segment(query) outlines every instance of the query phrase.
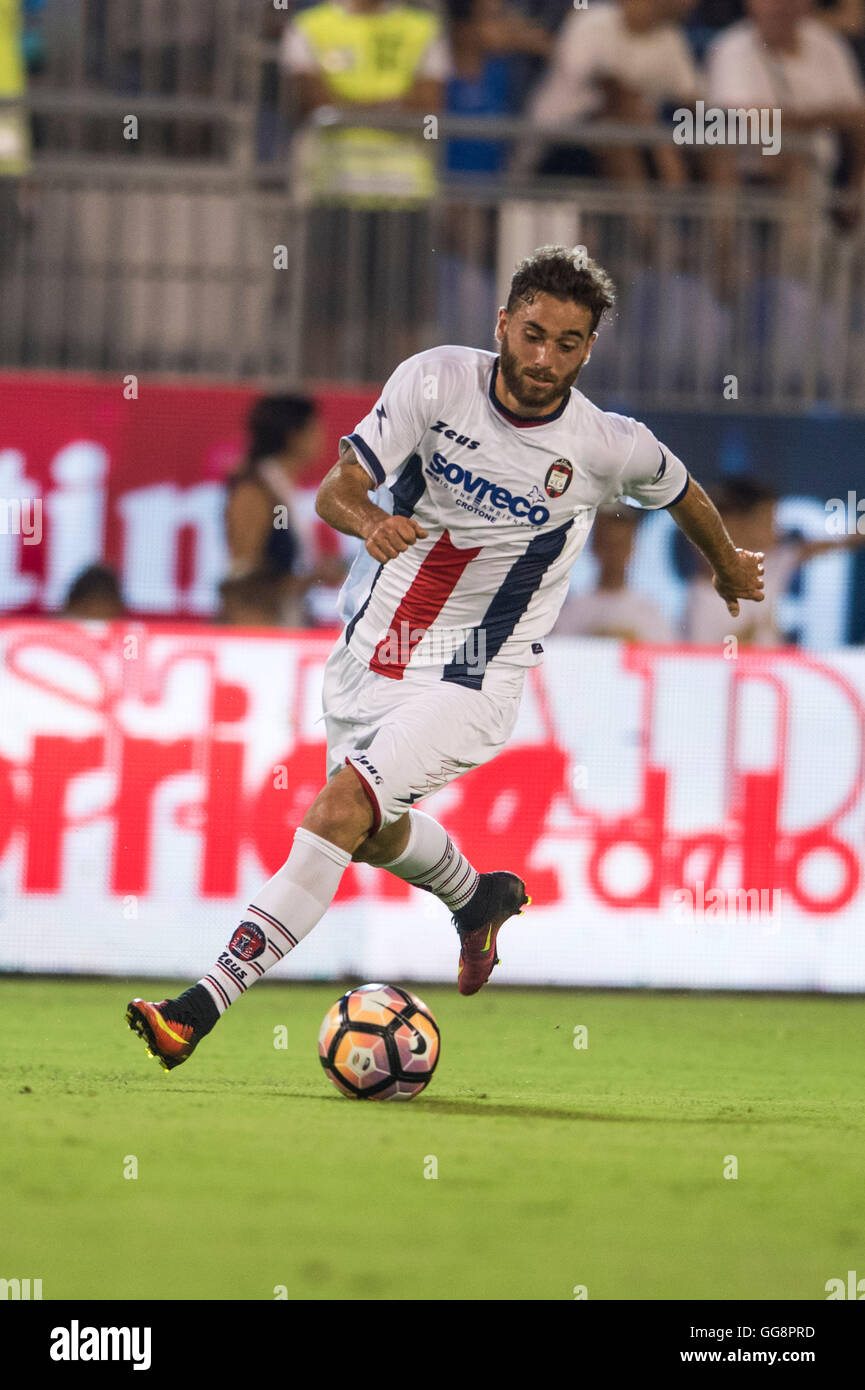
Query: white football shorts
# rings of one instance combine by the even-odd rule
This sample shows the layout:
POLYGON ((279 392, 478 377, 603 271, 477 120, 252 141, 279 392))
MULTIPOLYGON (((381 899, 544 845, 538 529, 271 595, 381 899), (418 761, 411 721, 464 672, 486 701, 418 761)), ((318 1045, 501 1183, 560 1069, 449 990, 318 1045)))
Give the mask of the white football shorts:
POLYGON ((507 665, 486 669, 482 691, 441 680, 441 667, 408 668, 400 681, 370 670, 352 655, 342 636, 325 664, 323 705, 326 728, 328 780, 348 763, 363 782, 374 812, 373 833, 399 819, 414 803, 496 756, 509 740, 517 720, 526 668, 507 665))

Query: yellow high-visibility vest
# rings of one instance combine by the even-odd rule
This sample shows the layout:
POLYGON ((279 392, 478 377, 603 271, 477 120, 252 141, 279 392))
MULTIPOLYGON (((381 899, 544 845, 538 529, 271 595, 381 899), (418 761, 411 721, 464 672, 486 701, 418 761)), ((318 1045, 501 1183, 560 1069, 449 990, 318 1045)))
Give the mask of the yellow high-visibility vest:
MULTIPOLYGON (((376 13, 352 12, 335 3, 323 3, 297 13, 294 23, 306 38, 320 65, 320 77, 332 94, 335 106, 355 103, 376 104, 401 98, 412 86, 425 49, 439 34, 439 22, 433 14, 401 4, 376 13)), ((323 201, 346 201, 367 206, 404 204, 409 206, 432 198, 436 188, 434 164, 422 136, 423 116, 418 114, 418 135, 349 128, 322 131, 306 152, 307 177, 314 196, 323 201)))
POLYGON ((13 176, 25 173, 29 166, 29 125, 23 103, 26 91, 26 76, 22 48, 21 0, 0 0, 0 176, 13 176))

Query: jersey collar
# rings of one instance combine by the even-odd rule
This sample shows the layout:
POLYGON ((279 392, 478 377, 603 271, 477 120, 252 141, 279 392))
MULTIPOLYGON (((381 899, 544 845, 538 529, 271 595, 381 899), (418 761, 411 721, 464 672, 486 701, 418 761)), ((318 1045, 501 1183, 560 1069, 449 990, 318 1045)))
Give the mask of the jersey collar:
POLYGON ((514 413, 507 409, 496 397, 495 388, 499 366, 499 358, 497 355, 493 363, 488 392, 491 403, 498 413, 509 423, 519 428, 527 428, 547 424, 561 418, 569 402, 570 393, 566 394, 562 401, 555 411, 543 416, 525 417, 514 413))

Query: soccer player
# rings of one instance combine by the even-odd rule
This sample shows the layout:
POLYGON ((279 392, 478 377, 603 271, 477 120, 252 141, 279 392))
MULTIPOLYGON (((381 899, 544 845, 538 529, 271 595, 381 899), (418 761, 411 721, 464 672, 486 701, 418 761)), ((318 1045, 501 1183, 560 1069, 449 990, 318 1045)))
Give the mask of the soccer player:
POLYGON ((640 422, 598 409, 574 386, 615 296, 610 278, 583 251, 541 247, 518 266, 495 328, 500 354, 455 345, 435 348, 407 359, 393 372, 374 408, 340 444, 339 460, 323 480, 317 496, 317 513, 337 530, 364 539, 358 567, 370 566, 364 594, 326 664, 323 692, 327 739, 327 780, 297 829, 287 861, 259 891, 212 970, 178 998, 155 1003, 132 1000, 126 1018, 167 1070, 184 1061, 228 1007, 312 930, 327 910, 350 861, 362 859, 438 896, 452 914, 460 943, 458 986, 465 996, 479 991, 496 965, 499 928, 528 902, 524 882, 510 871, 478 871, 461 853, 444 828, 414 803, 500 752, 515 726, 526 669, 537 664, 567 592, 570 572, 598 507, 624 495, 649 508, 665 507, 713 568, 715 589, 735 616, 741 600, 762 600, 763 554, 735 548, 715 507, 681 461, 640 422), (377 505, 368 495, 388 483, 389 508, 377 505))

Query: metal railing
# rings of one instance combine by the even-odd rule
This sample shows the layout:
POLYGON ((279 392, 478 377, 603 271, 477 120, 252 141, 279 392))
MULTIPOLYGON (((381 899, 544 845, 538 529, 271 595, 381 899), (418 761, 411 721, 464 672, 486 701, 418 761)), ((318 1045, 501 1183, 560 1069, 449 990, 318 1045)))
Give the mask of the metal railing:
MULTIPOLYGON (((35 113, 69 121, 103 120, 115 131, 112 147, 98 154, 36 151, 32 173, 19 189, 0 186, 0 365, 159 372, 300 385, 322 380, 379 383, 405 355, 446 340, 491 348, 493 324, 516 260, 542 242, 581 244, 614 275, 621 298, 582 378, 599 403, 637 407, 801 411, 814 405, 865 409, 865 238, 861 229, 842 237, 832 227, 833 196, 818 179, 796 196, 753 190, 723 193, 709 186, 622 185, 591 179, 448 175, 443 167, 450 139, 521 141, 538 135, 521 119, 477 121, 440 116, 438 138, 423 145, 440 172, 437 196, 410 209, 319 204, 304 197, 287 160, 258 159, 255 107, 237 99, 114 96, 99 92, 76 96, 42 91, 31 95, 35 113), (119 133, 129 105, 140 121, 201 120, 222 132, 223 158, 149 158, 119 133)), ((617 140, 646 145, 670 139, 670 129, 595 123, 555 134, 556 140, 594 148, 617 140)), ((382 122, 383 128, 417 130, 420 116, 382 122)), ((329 112, 306 129, 333 128, 346 118, 329 112)))
POLYGON ((162 0, 52 0, 33 20, 39 30, 47 57, 38 79, 40 86, 80 95, 85 89, 184 97, 197 95, 228 99, 234 95, 238 46, 244 34, 261 23, 266 8, 254 0, 187 0, 169 5, 162 0))

